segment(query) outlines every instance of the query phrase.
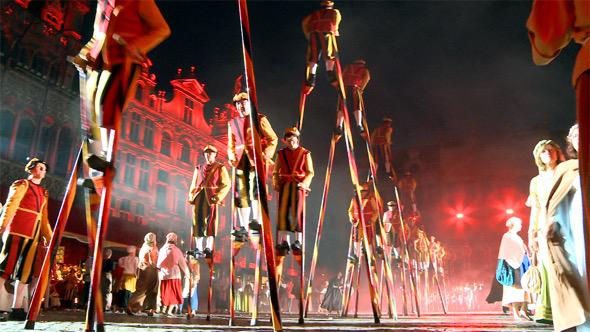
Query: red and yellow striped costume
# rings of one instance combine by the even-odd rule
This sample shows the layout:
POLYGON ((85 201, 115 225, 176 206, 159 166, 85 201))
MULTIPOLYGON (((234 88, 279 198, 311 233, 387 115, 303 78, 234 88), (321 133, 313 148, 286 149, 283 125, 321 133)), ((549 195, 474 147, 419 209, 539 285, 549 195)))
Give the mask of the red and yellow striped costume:
POLYGON ((40 236, 44 237, 48 242, 52 235, 48 219, 48 193, 44 188, 28 180, 23 179, 14 182, 11 186, 5 206, 0 217, 0 224, 4 232, 2 236, 3 244, 0 253, 0 277, 6 279, 11 278, 27 284, 31 281, 40 236))

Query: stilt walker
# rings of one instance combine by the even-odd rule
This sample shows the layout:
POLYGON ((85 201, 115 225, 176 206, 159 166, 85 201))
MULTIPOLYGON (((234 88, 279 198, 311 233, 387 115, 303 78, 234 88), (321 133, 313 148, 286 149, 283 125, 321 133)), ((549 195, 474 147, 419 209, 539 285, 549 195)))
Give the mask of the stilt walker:
MULTIPOLYGON (((265 124, 263 118, 260 117, 258 111, 258 103, 253 66, 251 38, 249 19, 246 0, 238 0, 238 5, 240 16, 246 83, 246 95, 249 99, 240 99, 242 106, 251 107, 251 112, 249 116, 250 134, 246 136, 250 143, 245 142, 247 146, 245 154, 253 156, 253 165, 255 169, 257 189, 260 201, 259 210, 262 223, 262 241, 266 258, 270 297, 270 307, 272 324, 275 331, 282 331, 282 326, 277 288, 274 248, 268 205, 266 187, 266 168, 264 160, 270 160, 276 147, 277 138, 275 134, 273 142, 268 142, 265 133, 265 124), (262 136, 266 138, 267 144, 264 153, 261 141, 262 136), (250 145, 252 150, 250 155, 250 145)), ((269 126, 271 125, 266 121, 269 126)))
MULTIPOLYGON (((430 257, 430 266, 433 271, 432 279, 437 289, 439 296, 441 304, 442 309, 444 314, 447 314, 446 303, 446 297, 440 285, 439 278, 439 268, 438 253, 441 249, 439 245, 436 241, 434 236, 431 236, 429 249, 428 253, 430 257)), ((427 280, 426 282, 427 284, 431 281, 427 280)))
POLYGON ((422 285, 423 289, 423 302, 425 310, 430 310, 428 309, 429 293, 428 284, 429 280, 428 276, 428 272, 430 264, 430 258, 429 251, 430 243, 425 233, 422 229, 418 229, 417 235, 417 239, 413 240, 413 246, 416 253, 416 263, 417 265, 416 274, 418 282, 417 284, 420 285, 420 280, 423 279, 422 285), (419 278, 421 274, 424 278, 419 278))
POLYGON ((195 257, 204 257, 209 268, 208 308, 207 315, 207 320, 210 320, 212 295, 213 290, 212 285, 214 270, 214 241, 217 234, 218 222, 218 206, 223 204, 224 200, 230 189, 230 180, 228 172, 224 165, 216 161, 217 149, 214 145, 208 145, 203 148, 203 153, 205 157, 205 163, 197 166, 195 169, 189 192, 188 202, 194 206, 192 235, 197 246, 192 253, 195 257))
POLYGON ((299 130, 295 127, 286 129, 283 136, 284 148, 278 151, 273 173, 273 187, 278 193, 277 240, 276 250, 277 268, 278 274, 277 279, 280 283, 281 268, 286 255, 290 250, 293 254, 294 258, 301 268, 300 274, 299 323, 303 324, 304 289, 303 278, 304 268, 305 218, 305 199, 310 190, 310 186, 314 173, 312 158, 310 152, 299 145, 300 137, 299 130), (294 239, 290 239, 294 234, 294 239))
MULTIPOLYGON (((304 92, 309 93, 315 84, 315 70, 317 69, 318 51, 318 43, 325 50, 324 55, 326 58, 326 67, 329 78, 333 86, 337 88, 339 93, 339 105, 343 105, 337 109, 342 109, 343 119, 342 124, 344 128, 336 127, 335 137, 336 141, 343 132, 348 155, 350 175, 353 185, 357 190, 357 197, 360 199, 358 172, 354 155, 354 147, 351 134, 348 113, 346 106, 346 94, 342 78, 342 70, 337 57, 338 48, 337 47, 336 38, 340 16, 339 12, 333 8, 333 1, 322 1, 321 3, 324 8, 313 13, 304 19, 303 24, 304 32, 309 41, 308 48, 308 60, 306 74, 306 81, 308 89, 304 92)), ((365 239, 364 244, 366 249, 367 271, 370 286, 369 289, 375 323, 379 323, 380 319, 378 298, 376 292, 377 277, 372 247, 371 243, 365 239)), ((361 224, 364 230, 366 225, 364 220, 361 216, 361 224)), ((300 114, 300 128, 303 120, 303 114, 300 114)))
MULTIPOLYGON (((256 158, 253 144, 251 118, 252 107, 248 93, 240 92, 233 97, 239 115, 228 122, 228 158, 234 170, 234 193, 233 202, 237 215, 237 221, 232 232, 233 247, 232 251, 233 257, 238 255, 245 242, 250 240, 255 251, 256 262, 260 264, 261 248, 260 244, 261 240, 260 209, 261 197, 259 191, 258 173, 255 164, 256 158)), ((269 159, 274 155, 278 139, 267 118, 258 112, 258 121, 260 125, 260 132, 265 142, 260 144, 263 151, 261 175, 266 178, 266 169, 273 160, 269 159)), ((254 311, 251 323, 256 324, 257 311, 254 311)), ((260 276, 260 266, 255 267, 260 276)), ((255 294, 259 291, 254 289, 255 294)))
MULTIPOLYGON (((402 243, 402 247, 403 253, 401 264, 402 264, 402 278, 406 279, 405 278, 406 274, 405 268, 406 260, 408 265, 408 273, 410 280, 410 289, 413 296, 414 302, 415 307, 417 316, 420 317, 420 311, 418 301, 417 289, 416 284, 416 280, 413 271, 412 263, 410 255, 409 255, 407 233, 409 233, 409 228, 406 232, 406 228, 401 208, 398 203, 398 212, 400 220, 400 231, 402 243)), ((394 187, 396 201, 400 202, 400 199, 397 187, 394 187)), ((404 288, 404 298, 405 298, 406 294, 405 290, 404 288)), ((404 282, 404 287, 405 288, 406 282, 404 282)), ((405 299, 404 300, 404 304, 406 302, 405 299)))
MULTIPOLYGON (((114 176, 114 164, 118 138, 117 132, 121 123, 121 114, 125 107, 129 96, 134 94, 135 85, 141 63, 149 61, 145 54, 159 44, 170 34, 170 30, 154 1, 109 0, 98 2, 93 37, 74 60, 87 74, 85 92, 91 102, 91 123, 89 131, 90 143, 90 154, 86 160, 95 173, 93 177, 94 185, 101 198, 96 237, 94 244, 93 265, 91 280, 91 295, 88 302, 85 331, 93 330, 93 316, 96 298, 100 295, 99 287, 101 278, 102 262, 102 248, 108 222, 112 180, 114 176)), ((105 328, 99 325, 97 331, 105 328)))
MULTIPOLYGON (((389 317, 397 319, 397 311, 394 292, 393 274, 390 263, 386 258, 384 253, 385 243, 387 236, 381 216, 383 212, 383 206, 381 197, 376 184, 377 176, 377 164, 372 153, 371 146, 371 137, 365 134, 369 132, 365 115, 361 120, 363 129, 364 128, 362 137, 365 138, 365 144, 370 167, 370 175, 373 180, 372 185, 376 200, 378 211, 378 219, 375 224, 376 230, 376 237, 377 251, 382 264, 381 273, 383 277, 383 268, 385 268, 386 283, 388 300, 388 307, 389 317)), ((361 118, 361 114, 366 114, 364 107, 364 101, 361 90, 356 86, 362 85, 364 90, 365 84, 357 83, 353 85, 353 90, 358 96, 357 107, 355 103, 355 108, 359 108, 358 117, 361 118)), ((362 82, 368 82, 368 71, 363 64, 363 68, 367 73, 363 75, 364 79, 362 82)), ((388 174, 391 179, 395 178, 395 171, 388 174)), ((351 83, 357 82, 357 80, 351 79, 351 83)))

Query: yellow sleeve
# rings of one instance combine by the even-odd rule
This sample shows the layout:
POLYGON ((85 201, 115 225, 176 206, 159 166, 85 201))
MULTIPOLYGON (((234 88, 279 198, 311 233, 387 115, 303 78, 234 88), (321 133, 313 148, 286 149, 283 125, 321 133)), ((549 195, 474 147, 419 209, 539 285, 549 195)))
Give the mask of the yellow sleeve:
POLYGON ((266 116, 261 116, 259 124, 260 124, 261 136, 265 138, 267 144, 263 152, 266 159, 271 159, 274 155, 276 148, 278 144, 278 138, 266 116))
POLYGON ((361 89, 362 91, 363 89, 363 92, 371 78, 369 70, 365 68, 364 72, 363 73, 363 79, 361 89))
POLYGON ((48 215, 48 204, 49 200, 48 197, 45 197, 46 203, 44 206, 43 211, 41 223, 41 233, 48 243, 49 243, 53 233, 49 222, 48 215))
POLYGON ((305 163, 306 173, 306 175, 302 183, 304 187, 309 189, 312 180, 315 173, 314 171, 312 157, 311 158, 311 154, 308 150, 305 163))
POLYGON ((231 180, 226 167, 222 165, 220 168, 220 176, 218 185, 217 198, 217 202, 222 202, 225 198, 228 193, 229 193, 231 186, 230 187, 230 182, 231 180))
POLYGON ((227 153, 229 164, 235 167, 234 163, 235 164, 237 162, 235 152, 235 145, 233 133, 231 129, 231 125, 230 123, 230 119, 227 124, 228 133, 227 136, 227 153))
POLYGON ((135 40, 134 45, 144 54, 146 54, 166 39, 172 33, 167 23, 161 13, 154 0, 144 0, 139 2, 139 13, 144 22, 149 28, 148 32, 135 40))
POLYGON ((353 197, 349 206, 348 212, 349 218, 352 223, 355 223, 356 221, 356 219, 354 215, 354 210, 355 206, 354 199, 353 197))
POLYGON ((193 176, 189 190, 188 199, 189 202, 193 202, 195 198, 198 189, 197 186, 199 179, 200 176, 199 167, 197 166, 194 171, 193 176))
POLYGON ((339 34, 339 30, 338 32, 340 22, 342 18, 340 13, 339 10, 335 9, 334 8, 335 13, 335 17, 336 35, 337 37, 339 34))
POLYGON ((14 217, 22 199, 24 196, 28 188, 28 182, 25 180, 18 180, 13 183, 10 187, 6 202, 0 216, 0 224, 2 229, 5 229, 14 217))

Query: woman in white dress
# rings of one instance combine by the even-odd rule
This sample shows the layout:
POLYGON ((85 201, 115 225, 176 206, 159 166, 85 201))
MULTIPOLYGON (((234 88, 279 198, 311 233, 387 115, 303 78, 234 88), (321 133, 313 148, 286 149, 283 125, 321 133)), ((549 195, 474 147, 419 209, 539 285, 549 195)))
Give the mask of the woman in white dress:
POLYGON ((527 250, 523 240, 518 234, 522 227, 522 219, 515 217, 511 217, 506 222, 508 231, 503 235, 499 250, 498 259, 506 261, 510 267, 514 272, 514 282, 512 286, 503 286, 502 306, 511 308, 511 310, 515 320, 528 319, 526 312, 526 296, 525 291, 520 287, 521 266, 527 255, 527 250))

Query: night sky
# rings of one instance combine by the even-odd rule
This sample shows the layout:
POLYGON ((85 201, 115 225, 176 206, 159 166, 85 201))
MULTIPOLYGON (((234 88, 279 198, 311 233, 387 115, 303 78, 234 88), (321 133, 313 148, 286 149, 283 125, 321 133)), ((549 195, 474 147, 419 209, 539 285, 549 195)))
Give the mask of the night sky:
MULTIPOLYGON (((575 119, 575 100, 570 81, 576 47, 569 47, 548 67, 535 67, 532 62, 525 24, 531 5, 530 1, 437 1, 347 2, 337 1, 336 5, 343 17, 338 41, 342 63, 347 64, 360 57, 366 59, 372 78, 365 92, 369 126, 376 127, 384 115, 394 119, 394 151, 440 144, 444 148, 470 143, 469 165, 459 154, 453 164, 441 166, 471 169, 477 182, 499 178, 513 179, 514 199, 522 203, 526 197, 528 182, 537 172, 531 157, 534 144, 542 138, 552 138, 562 142, 564 134, 575 119), (499 141, 503 145, 501 150, 495 149, 499 141)), ((150 54, 159 83, 159 89, 169 90, 168 81, 174 78, 177 68, 197 67, 197 80, 204 82, 211 100, 206 106, 206 114, 230 100, 234 78, 243 71, 237 2, 177 1, 159 1, 159 5, 172 30, 172 36, 150 54)), ((277 132, 296 123, 299 92, 304 73, 306 41, 300 27, 302 18, 319 7, 319 1, 264 1, 249 3, 255 66, 260 112, 266 114, 277 132)), ((328 85, 321 65, 318 71, 318 86, 309 99, 301 143, 312 151, 317 168, 307 216, 314 233, 331 130, 334 120, 337 95, 328 85)), ((351 192, 343 144, 340 144, 333 177, 333 191, 326 222, 335 225, 324 238, 323 249, 341 247, 343 255, 348 237, 348 223, 345 215, 351 192)), ((463 237, 476 240, 485 235, 498 242, 504 226, 490 227, 481 232, 477 222, 463 237)), ((444 227, 432 227, 441 238, 456 242, 456 237, 443 232, 444 227)), ((419 178, 421 187, 437 186, 436 181, 425 183, 419 178)), ((343 256, 340 263, 324 262, 339 267, 345 263, 343 256)), ((523 208, 519 214, 526 219, 529 211, 523 208)), ((437 220, 424 222, 435 224, 437 220)))

